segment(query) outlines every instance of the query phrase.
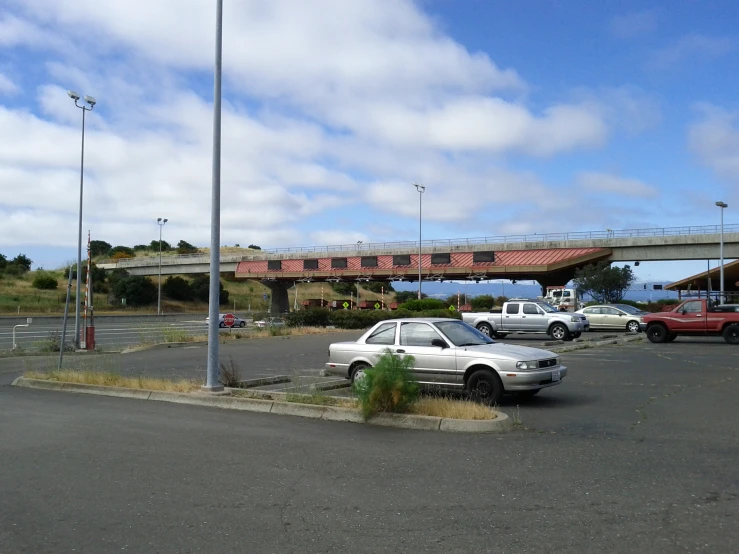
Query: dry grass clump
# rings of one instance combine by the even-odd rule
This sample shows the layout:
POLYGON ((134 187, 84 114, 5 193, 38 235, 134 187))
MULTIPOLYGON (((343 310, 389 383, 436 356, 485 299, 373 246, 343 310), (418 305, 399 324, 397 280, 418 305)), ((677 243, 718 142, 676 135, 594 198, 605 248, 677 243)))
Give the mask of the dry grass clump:
POLYGON ((439 417, 455 419, 480 420, 491 420, 496 418, 496 414, 491 408, 469 400, 445 398, 441 397, 422 397, 410 406, 408 411, 413 414, 439 417))
POLYGON ((82 384, 151 390, 173 392, 192 392, 199 389, 201 384, 195 381, 187 380, 170 380, 139 376, 130 377, 108 372, 99 372, 87 370, 56 370, 46 372, 28 371, 24 374, 25 378, 82 384))

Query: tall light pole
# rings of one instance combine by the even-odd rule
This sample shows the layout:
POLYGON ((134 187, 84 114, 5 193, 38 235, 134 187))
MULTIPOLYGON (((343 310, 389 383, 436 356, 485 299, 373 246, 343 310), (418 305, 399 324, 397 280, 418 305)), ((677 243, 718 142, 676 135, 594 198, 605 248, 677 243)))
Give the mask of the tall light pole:
POLYGON ((220 274, 220 198, 221 164, 221 112, 222 50, 223 10, 223 0, 217 0, 216 13, 215 61, 214 78, 213 140, 212 171, 211 241, 210 260, 208 347, 207 362, 207 374, 206 383, 202 390, 210 392, 218 392, 224 390, 219 381, 220 368, 219 363, 219 324, 220 274))
POLYGON ((80 167, 80 188, 79 211, 77 266, 76 293, 75 298, 75 326, 74 345, 76 349, 80 349, 80 313, 81 291, 81 262, 82 240, 83 187, 84 169, 85 120, 86 111, 92 111, 96 103, 96 99, 88 95, 84 96, 84 101, 80 104, 81 95, 75 91, 69 90, 68 95, 74 102, 76 107, 82 110, 81 160, 80 167))
POLYGON ((719 207, 721 216, 720 231, 720 303, 725 303, 724 274, 724 256, 723 252, 724 248, 723 231, 724 233, 723 214, 724 208, 728 208, 728 204, 722 201, 718 201, 714 204, 719 207))
POLYGON ((413 183, 419 193, 419 234, 418 257, 418 299, 420 300, 422 297, 422 258, 421 260, 422 252, 421 248, 422 242, 422 195, 425 191, 426 186, 417 183, 413 183))
POLYGON ((157 223, 159 227, 159 261, 158 284, 158 294, 157 313, 158 317, 162 315, 161 308, 161 279, 162 257, 162 230, 163 226, 167 223, 168 219, 164 218, 157 218, 157 223))

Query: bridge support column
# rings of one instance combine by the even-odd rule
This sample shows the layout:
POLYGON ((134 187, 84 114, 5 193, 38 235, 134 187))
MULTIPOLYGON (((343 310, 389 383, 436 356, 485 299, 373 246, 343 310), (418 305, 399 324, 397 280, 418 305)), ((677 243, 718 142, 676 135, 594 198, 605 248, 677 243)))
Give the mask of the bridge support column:
POLYGON ((271 291, 270 314, 281 314, 289 311, 289 305, 288 288, 290 287, 289 283, 273 281, 266 281, 262 282, 271 291))

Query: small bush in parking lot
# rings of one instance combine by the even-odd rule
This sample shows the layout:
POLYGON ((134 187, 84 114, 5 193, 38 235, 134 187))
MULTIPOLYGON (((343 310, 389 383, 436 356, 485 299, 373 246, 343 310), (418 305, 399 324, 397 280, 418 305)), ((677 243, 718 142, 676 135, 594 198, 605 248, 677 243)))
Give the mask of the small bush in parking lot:
POLYGON ((229 363, 220 363, 220 367, 219 382, 226 387, 238 387, 241 380, 241 377, 239 368, 232 358, 229 358, 229 363))
POLYGON ((419 385, 413 380, 411 371, 415 361, 412 356, 399 357, 386 349, 375 366, 365 370, 362 378, 354 379, 353 390, 360 403, 360 409, 365 420, 379 412, 403 412, 418 399, 419 391, 419 385))

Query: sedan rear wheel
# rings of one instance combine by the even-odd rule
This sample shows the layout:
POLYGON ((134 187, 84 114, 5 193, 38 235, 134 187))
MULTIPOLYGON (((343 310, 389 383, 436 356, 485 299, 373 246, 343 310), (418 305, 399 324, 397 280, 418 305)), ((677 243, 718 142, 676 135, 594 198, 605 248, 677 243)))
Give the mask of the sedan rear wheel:
POLYGON ((471 398, 475 401, 493 405, 497 404, 500 400, 504 392, 504 388, 500 379, 493 371, 481 369, 472 374, 468 380, 467 389, 471 398))
POLYGON ((246 322, 242 320, 239 324, 239 328, 240 327, 242 328, 246 326, 246 322))
POLYGON ((364 378, 366 369, 370 368, 369 364, 363 363, 357 363, 352 367, 351 372, 350 379, 353 384, 356 380, 360 380, 364 378))
POLYGON ((639 327, 639 323, 638 321, 632 320, 627 323, 626 328, 628 332, 632 332, 634 333, 639 332, 640 328, 639 327))

